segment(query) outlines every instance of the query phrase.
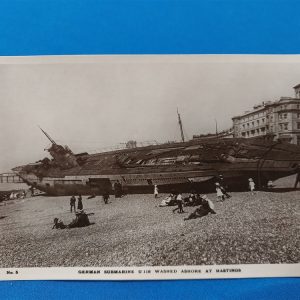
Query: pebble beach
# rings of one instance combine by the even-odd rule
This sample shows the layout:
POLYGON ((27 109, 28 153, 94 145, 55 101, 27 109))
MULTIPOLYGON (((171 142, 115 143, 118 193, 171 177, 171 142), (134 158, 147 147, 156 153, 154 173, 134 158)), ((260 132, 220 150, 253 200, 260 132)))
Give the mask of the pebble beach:
POLYGON ((95 214, 90 217, 92 225, 82 228, 62 229, 52 229, 54 217, 60 218, 67 225, 76 216, 70 212, 69 197, 53 197, 43 196, 0 202, 0 268, 19 267, 70 267, 157 266, 231 264, 257 264, 300 263, 300 190, 289 190, 284 187, 293 185, 293 178, 277 182, 274 191, 256 191, 254 196, 247 192, 231 193, 232 197, 222 202, 217 202, 216 194, 207 194, 214 203, 217 214, 210 214, 201 218, 186 221, 182 220, 196 208, 184 207, 185 214, 172 213, 173 207, 159 207, 160 202, 166 195, 161 194, 157 200, 151 195, 127 195, 121 198, 110 197, 109 204, 104 204, 101 196, 91 199, 83 196, 84 211, 95 214))

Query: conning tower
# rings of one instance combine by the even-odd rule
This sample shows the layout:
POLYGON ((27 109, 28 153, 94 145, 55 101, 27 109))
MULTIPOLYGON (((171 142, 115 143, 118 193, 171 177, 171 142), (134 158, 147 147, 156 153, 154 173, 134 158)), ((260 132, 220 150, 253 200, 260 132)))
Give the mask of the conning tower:
POLYGON ((68 169, 79 166, 79 165, 75 156, 71 150, 67 146, 63 147, 62 145, 58 145, 42 128, 40 128, 44 135, 49 139, 52 144, 50 148, 46 149, 50 154, 53 158, 55 163, 62 169, 68 169))

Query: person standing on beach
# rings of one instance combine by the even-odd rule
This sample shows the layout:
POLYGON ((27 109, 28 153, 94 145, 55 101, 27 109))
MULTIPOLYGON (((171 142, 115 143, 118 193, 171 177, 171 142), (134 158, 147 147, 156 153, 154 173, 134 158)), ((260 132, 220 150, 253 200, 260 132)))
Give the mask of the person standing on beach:
POLYGON ((154 197, 157 198, 158 198, 158 186, 156 185, 154 185, 154 197))
POLYGON ((114 184, 115 199, 116 198, 121 198, 123 194, 123 190, 122 185, 119 181, 118 179, 114 184))
POLYGON ((105 192, 102 196, 103 200, 105 204, 108 204, 108 200, 110 197, 108 192, 105 192))
POLYGON ((70 198, 70 212, 72 212, 73 208, 75 213, 76 211, 76 199, 74 195, 70 198))
POLYGON ((255 184, 252 178, 249 178, 248 182, 249 180, 249 188, 251 192, 252 196, 253 194, 254 196, 255 184))
POLYGON ((179 193, 176 198, 178 207, 174 209, 173 208, 173 212, 174 214, 176 210, 179 210, 178 213, 184 213, 183 208, 183 200, 182 195, 183 194, 179 193))
POLYGON ((226 198, 231 198, 231 194, 230 196, 227 191, 228 189, 228 187, 224 180, 224 179, 223 175, 219 175, 218 177, 218 181, 220 185, 221 190, 225 197, 226 195, 226 198))
POLYGON ((80 194, 78 197, 78 205, 77 206, 78 210, 82 210, 83 208, 82 197, 80 194))
POLYGON ((220 184, 218 182, 214 185, 216 185, 216 189, 217 195, 218 200, 223 201, 225 200, 225 197, 222 191, 220 184))

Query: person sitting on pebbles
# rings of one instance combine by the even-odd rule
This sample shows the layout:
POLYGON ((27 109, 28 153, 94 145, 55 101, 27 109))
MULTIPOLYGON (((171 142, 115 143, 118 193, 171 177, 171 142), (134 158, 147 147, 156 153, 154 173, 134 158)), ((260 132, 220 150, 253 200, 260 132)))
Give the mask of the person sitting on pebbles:
POLYGON ((195 200, 196 200, 196 196, 192 191, 188 197, 184 198, 184 205, 187 206, 194 206, 195 200))
POLYGON ((170 194, 170 195, 163 199, 159 205, 159 207, 162 207, 169 206, 171 201, 172 201, 173 197, 174 197, 173 194, 170 194))
POLYGON ((93 213, 86 214, 84 210, 78 210, 80 211, 76 212, 76 217, 68 226, 68 228, 81 227, 89 226, 90 225, 90 221, 89 220, 88 215, 93 215, 93 213))
POLYGON ((184 221, 188 220, 193 219, 199 218, 209 214, 209 213, 216 214, 215 210, 214 209, 214 205, 212 201, 205 195, 203 195, 202 198, 202 203, 195 211, 191 213, 188 217, 184 218, 184 221))
POLYGON ((95 213, 91 213, 87 214, 84 210, 80 210, 76 212, 76 218, 68 225, 64 225, 64 223, 60 220, 57 218, 54 219, 54 224, 52 228, 53 230, 54 228, 59 229, 71 228, 80 227, 85 227, 90 225, 91 224, 88 217, 89 215, 93 215, 95 213))
POLYGON ((63 221, 59 220, 61 219, 55 218, 54 219, 54 224, 52 228, 52 229, 56 228, 54 229, 64 229, 68 226, 64 225, 63 221))

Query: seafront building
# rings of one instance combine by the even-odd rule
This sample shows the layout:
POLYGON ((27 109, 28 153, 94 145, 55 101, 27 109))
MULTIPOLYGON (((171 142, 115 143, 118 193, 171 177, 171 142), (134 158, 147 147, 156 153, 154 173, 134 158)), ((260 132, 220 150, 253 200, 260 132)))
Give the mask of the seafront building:
POLYGON ((253 110, 247 111, 243 114, 232 118, 233 124, 233 133, 234 137, 241 137, 248 138, 270 134, 274 135, 275 140, 280 140, 294 144, 300 145, 300 83, 294 87, 295 97, 282 97, 276 101, 267 101, 253 107, 253 110))

